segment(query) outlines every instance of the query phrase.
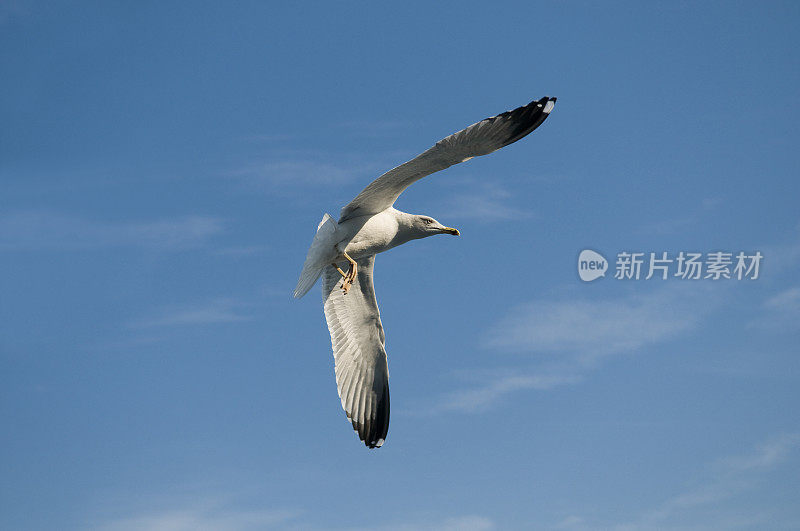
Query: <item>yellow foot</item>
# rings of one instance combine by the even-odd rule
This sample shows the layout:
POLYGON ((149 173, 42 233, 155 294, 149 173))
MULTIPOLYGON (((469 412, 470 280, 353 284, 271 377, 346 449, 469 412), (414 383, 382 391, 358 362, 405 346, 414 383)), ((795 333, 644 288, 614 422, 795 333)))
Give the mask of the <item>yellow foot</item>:
POLYGON ((345 294, 347 294, 349 290, 356 278, 356 271, 355 267, 351 267, 345 275, 343 275, 343 279, 342 288, 345 294))
POLYGON ((357 264, 347 253, 343 253, 343 256, 350 262, 350 267, 347 273, 344 273, 341 269, 337 267, 337 269, 343 277, 342 288, 344 294, 347 294, 350 288, 355 280, 357 276, 357 264))
POLYGON ((343 291, 344 294, 347 294, 352 284, 352 283, 349 279, 345 278, 342 283, 341 287, 343 291))

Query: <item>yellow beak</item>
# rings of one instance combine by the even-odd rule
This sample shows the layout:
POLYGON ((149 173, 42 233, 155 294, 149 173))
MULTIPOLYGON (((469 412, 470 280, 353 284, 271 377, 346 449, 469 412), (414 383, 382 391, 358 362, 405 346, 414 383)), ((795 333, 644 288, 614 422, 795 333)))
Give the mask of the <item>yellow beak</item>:
POLYGON ((444 227, 441 232, 456 236, 460 235, 460 233, 456 228, 444 227))

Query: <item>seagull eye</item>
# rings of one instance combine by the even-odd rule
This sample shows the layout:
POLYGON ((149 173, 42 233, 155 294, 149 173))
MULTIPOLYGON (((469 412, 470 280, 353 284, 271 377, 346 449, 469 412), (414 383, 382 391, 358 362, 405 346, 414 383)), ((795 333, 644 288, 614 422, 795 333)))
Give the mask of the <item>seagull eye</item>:
POLYGON ((433 221, 432 219, 428 218, 423 218, 423 222, 427 225, 430 225, 433 221))

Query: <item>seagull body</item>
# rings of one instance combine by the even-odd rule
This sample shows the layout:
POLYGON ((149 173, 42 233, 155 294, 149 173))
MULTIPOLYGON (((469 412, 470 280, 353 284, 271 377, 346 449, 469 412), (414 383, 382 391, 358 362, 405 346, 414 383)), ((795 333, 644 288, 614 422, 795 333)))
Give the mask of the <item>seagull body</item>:
POLYGON ((324 310, 332 342, 338 391, 344 411, 361 439, 369 448, 381 447, 388 433, 389 411, 388 369, 384 333, 373 285, 373 270, 375 255, 414 239, 440 234, 459 235, 458 229, 445 226, 429 216, 410 214, 396 209, 392 206, 403 190, 421 178, 474 157, 487 154, 519 140, 542 124, 553 108, 557 98, 544 97, 527 105, 481 121, 438 142, 432 148, 377 178, 343 209, 337 223, 328 213, 324 215, 307 255, 294 295, 300 299, 322 275, 324 310))
MULTIPOLYGON (((336 250, 342 260, 345 254, 356 260, 377 254, 412 240, 440 233, 458 234, 456 229, 445 227, 426 216, 419 216, 402 212, 391 207, 377 214, 361 216, 345 220, 337 225, 342 240, 336 246, 336 250)), ((331 261, 338 261, 336 257, 331 261)))

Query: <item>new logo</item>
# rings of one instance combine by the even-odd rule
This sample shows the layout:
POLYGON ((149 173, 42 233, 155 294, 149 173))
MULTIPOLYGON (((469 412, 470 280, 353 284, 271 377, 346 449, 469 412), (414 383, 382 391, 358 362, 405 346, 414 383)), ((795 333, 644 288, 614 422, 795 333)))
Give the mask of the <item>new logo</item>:
POLYGON ((587 249, 580 252, 578 259, 578 273, 581 280, 588 282, 592 281, 600 277, 604 276, 608 268, 608 262, 602 255, 592 250, 587 249))

